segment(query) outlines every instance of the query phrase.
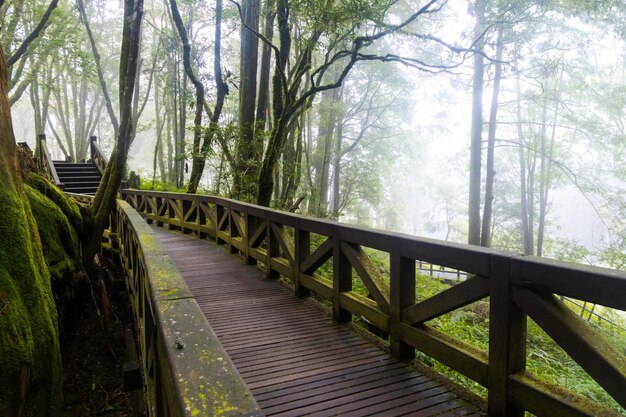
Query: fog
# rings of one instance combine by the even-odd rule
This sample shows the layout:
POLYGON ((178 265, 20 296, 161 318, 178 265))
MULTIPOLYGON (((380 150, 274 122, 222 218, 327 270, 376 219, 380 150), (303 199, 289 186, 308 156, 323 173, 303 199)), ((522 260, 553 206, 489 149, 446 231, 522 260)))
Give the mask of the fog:
MULTIPOLYGON (((614 24, 584 12, 544 12, 530 5, 518 22, 506 22, 501 29, 506 32, 496 140, 495 212, 493 231, 503 248, 511 249, 509 239, 520 222, 518 218, 520 161, 517 153, 520 146, 526 150, 526 163, 538 165, 528 174, 539 176, 539 162, 549 165, 547 200, 546 233, 551 239, 577 244, 597 253, 624 237, 624 224, 620 212, 625 207, 623 162, 616 149, 624 145, 622 119, 626 119, 626 89, 624 36, 614 24), (538 151, 541 136, 550 143, 549 150, 538 151)), ((340 91, 356 103, 364 88, 360 82, 370 74, 381 90, 379 102, 395 94, 402 103, 386 111, 365 135, 364 141, 342 163, 346 170, 341 189, 347 203, 335 217, 342 221, 462 242, 467 240, 469 150, 472 107, 472 58, 476 42, 472 40, 474 20, 465 2, 453 1, 443 6, 442 11, 411 29, 416 33, 427 33, 442 41, 437 44, 419 43, 409 35, 391 37, 370 51, 378 53, 388 49, 441 65, 441 69, 406 63, 358 63, 340 91), (373 175, 359 184, 360 168, 373 175), (444 46, 453 45, 460 53, 444 46)), ((152 178, 156 138, 154 96, 149 97, 129 156, 128 170, 138 172, 145 181, 152 178)), ((212 98, 211 69, 212 22, 208 5, 198 5, 191 24, 198 74, 208 88, 209 102, 212 98)), ((309 110, 308 131, 302 126, 305 149, 301 187, 297 192, 306 196, 303 212, 314 191, 307 185, 317 174, 313 162, 323 110, 319 94, 309 110)), ((485 73, 483 91, 483 188, 485 171, 487 131, 495 65, 496 31, 488 27, 484 33, 485 73)), ((141 91, 145 93, 157 29, 172 31, 159 5, 150 3, 144 37, 141 91)), ((117 46, 107 22, 117 22, 116 8, 109 5, 93 24, 107 56, 108 83, 114 86, 117 46)), ((29 91, 12 108, 16 137, 35 148, 36 129, 29 91)), ((229 73, 238 74, 239 23, 230 5, 224 27, 224 69, 229 73)), ((206 192, 214 189, 221 152, 216 144, 200 184, 206 192)), ((231 89, 221 127, 237 122, 237 75, 228 80, 231 89)), ((114 143, 107 115, 103 111, 95 130, 105 151, 110 152, 114 143)), ((344 126, 345 142, 355 139, 360 116, 344 126)), ((156 77, 169 74, 165 57, 159 57, 156 77)), ((191 141, 192 107, 188 101, 186 143, 191 141)), ((56 141, 48 139, 54 158, 64 158, 56 141)), ((56 112, 48 122, 61 132, 56 112)), ((333 183, 334 170, 330 167, 329 188, 333 183)), ((341 105, 348 109, 351 103, 346 99, 341 105)), ((404 15, 400 7, 394 18, 404 15)), ((161 88, 168 89, 163 77, 161 88)), ((186 165, 192 160, 187 152, 186 165)))

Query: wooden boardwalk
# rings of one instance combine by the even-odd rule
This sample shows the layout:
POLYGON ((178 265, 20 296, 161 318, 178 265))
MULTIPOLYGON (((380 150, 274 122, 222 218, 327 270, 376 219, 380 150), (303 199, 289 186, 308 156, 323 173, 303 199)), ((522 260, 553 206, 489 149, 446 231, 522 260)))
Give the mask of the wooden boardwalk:
POLYGON ((276 282, 268 280, 254 267, 244 265, 239 257, 229 255, 223 248, 213 243, 154 227, 155 231, 169 252, 209 322, 263 411, 268 416, 413 416, 473 416, 484 415, 466 404, 439 382, 430 379, 393 358, 384 351, 356 335, 346 326, 338 325, 309 302, 295 297, 288 289, 276 282))

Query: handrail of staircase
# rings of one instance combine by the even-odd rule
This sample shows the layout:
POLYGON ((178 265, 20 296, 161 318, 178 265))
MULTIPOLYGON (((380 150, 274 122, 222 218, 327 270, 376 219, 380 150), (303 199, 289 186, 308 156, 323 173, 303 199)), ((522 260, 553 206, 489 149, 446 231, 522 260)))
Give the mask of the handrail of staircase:
POLYGON ((38 134, 39 168, 44 172, 46 177, 52 181, 55 185, 61 189, 64 189, 64 184, 60 180, 57 173, 47 146, 46 135, 44 134, 38 134))
MULTIPOLYGON (((151 228, 131 205, 124 201, 118 200, 109 225, 103 236, 103 246, 119 259, 124 271, 126 286, 134 316, 139 353, 142 363, 142 375, 146 416, 263 416, 262 412, 197 304, 180 273, 151 228)), ((86 203, 93 198, 85 195, 66 193, 86 203)))
POLYGON ((100 148, 97 142, 97 136, 92 136, 89 138, 90 146, 90 151, 91 161, 95 164, 102 175, 104 174, 105 168, 108 161, 107 157, 104 154, 100 148))
POLYGON ((626 311, 626 272, 501 252, 485 248, 364 228, 284 212, 215 196, 125 189, 120 193, 148 222, 202 238, 209 238, 228 247, 231 253, 241 255, 247 264, 263 263, 269 278, 285 277, 293 281, 296 295, 301 297, 313 292, 332 303, 334 319, 340 322, 350 321, 353 316, 360 317, 389 335, 391 352, 400 359, 411 359, 417 350, 487 387, 489 416, 523 417, 525 410, 538 416, 613 416, 619 414, 556 384, 543 381, 526 369, 527 349, 527 318, 531 318, 622 407, 626 409, 626 352, 608 342, 591 326, 566 307, 558 296, 564 296, 626 311), (432 325, 431 320, 488 297, 489 345, 487 352, 432 325), (416 300, 416 274, 419 261, 469 273, 465 280, 431 297, 416 300), (371 257, 370 248, 387 255, 390 269, 385 272, 371 257), (353 291, 353 279, 359 279, 367 289, 371 298, 353 291), (323 272, 319 269, 328 262, 331 270, 323 272))

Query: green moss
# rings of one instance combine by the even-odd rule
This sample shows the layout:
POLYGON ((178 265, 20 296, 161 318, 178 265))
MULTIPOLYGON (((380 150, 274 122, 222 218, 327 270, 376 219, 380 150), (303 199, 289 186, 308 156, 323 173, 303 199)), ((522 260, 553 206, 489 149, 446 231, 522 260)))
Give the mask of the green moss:
POLYGON ((75 200, 66 197, 62 191, 44 177, 32 172, 26 176, 26 183, 49 199, 60 209, 79 236, 82 236, 84 228, 83 225, 83 217, 79 206, 75 200))
MULTIPOLYGON (((55 202, 34 188, 25 184, 25 190, 31 205, 33 214, 37 223, 38 231, 42 244, 45 261, 53 280, 62 281, 67 277, 73 276, 74 272, 80 267, 80 243, 76 232, 65 213, 55 202)), ((62 201, 66 202, 66 208, 68 199, 62 196, 62 201)))
POLYGON ((0 370, 0 415, 11 415, 21 406, 20 402, 25 401, 29 413, 36 416, 53 416, 59 414, 62 388, 60 356, 57 327, 57 315, 50 284, 50 277, 43 258, 41 245, 28 200, 2 176, 0 187, 0 263, 0 370), (23 397, 20 392, 28 390, 28 398, 23 397))

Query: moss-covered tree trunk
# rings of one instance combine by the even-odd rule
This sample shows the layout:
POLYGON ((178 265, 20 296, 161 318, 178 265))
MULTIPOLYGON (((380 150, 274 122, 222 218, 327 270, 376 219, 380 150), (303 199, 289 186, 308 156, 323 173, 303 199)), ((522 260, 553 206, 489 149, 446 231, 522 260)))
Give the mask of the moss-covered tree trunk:
POLYGON ((25 194, 16 159, 16 145, 12 126, 7 84, 7 67, 3 51, 0 47, 0 236, 0 336, 0 416, 21 416, 27 411, 34 416, 54 416, 60 414, 62 386, 60 353, 59 348, 56 310, 51 290, 49 273, 45 264, 36 224, 25 194))

